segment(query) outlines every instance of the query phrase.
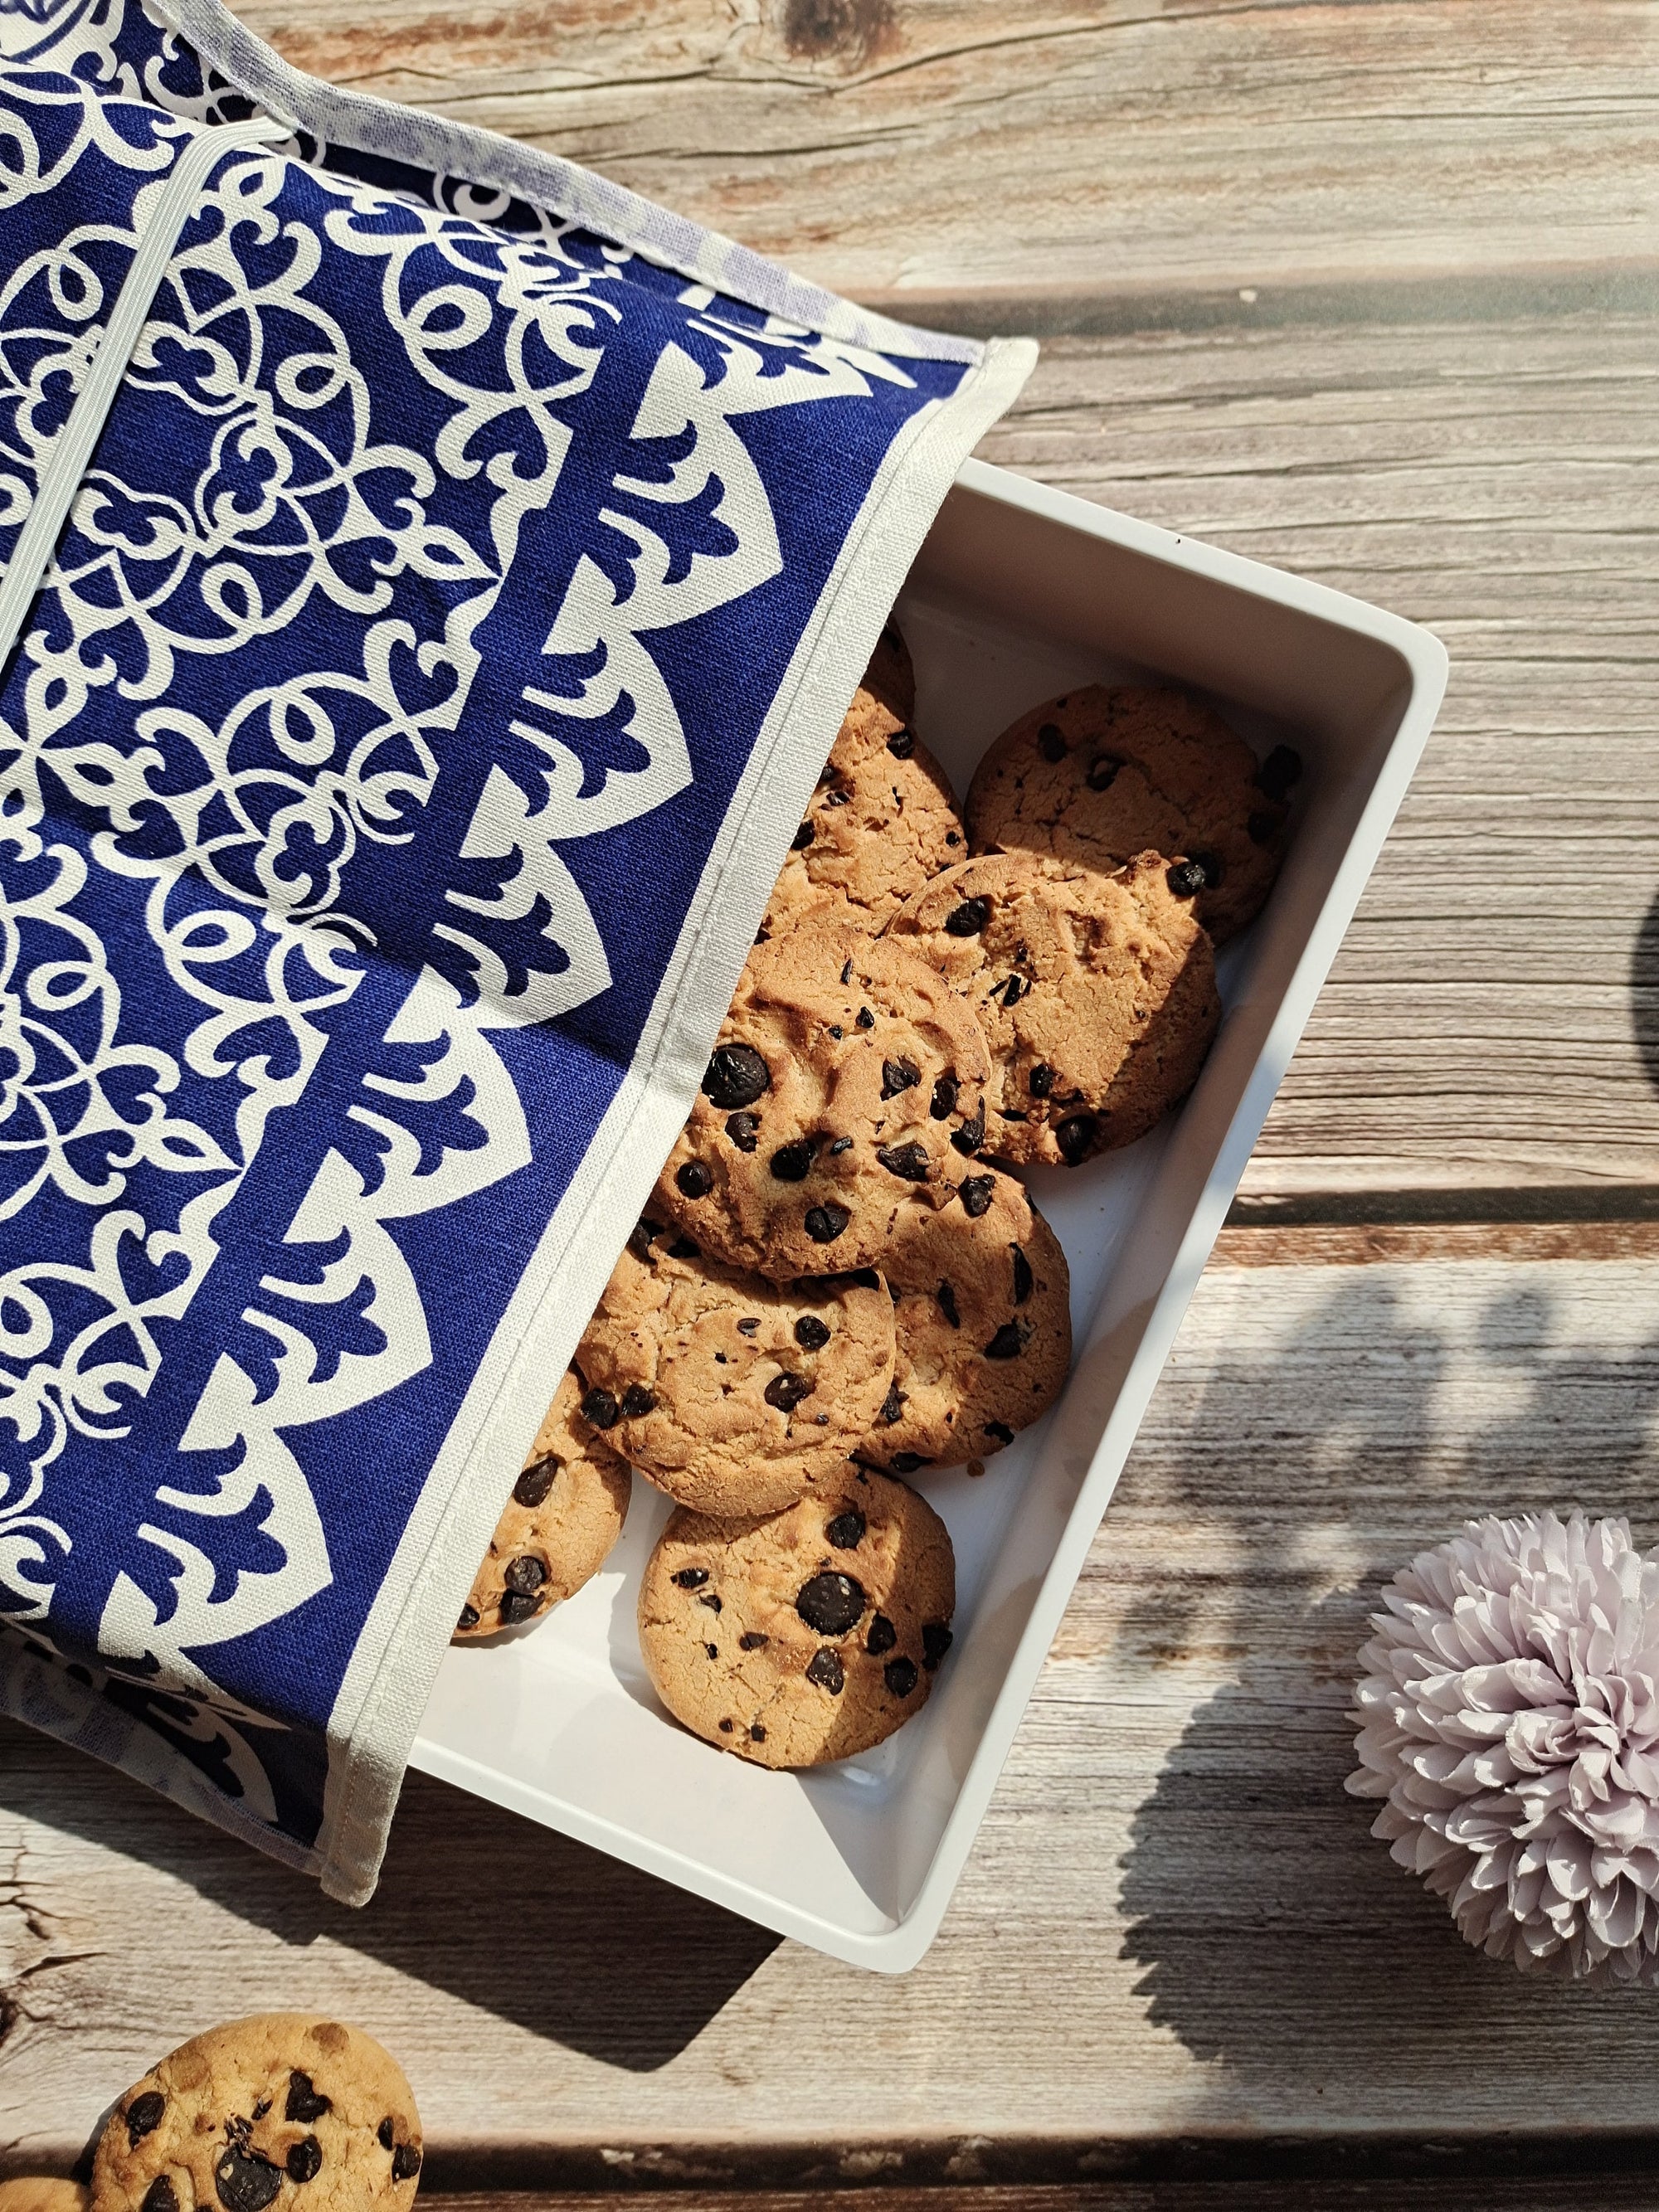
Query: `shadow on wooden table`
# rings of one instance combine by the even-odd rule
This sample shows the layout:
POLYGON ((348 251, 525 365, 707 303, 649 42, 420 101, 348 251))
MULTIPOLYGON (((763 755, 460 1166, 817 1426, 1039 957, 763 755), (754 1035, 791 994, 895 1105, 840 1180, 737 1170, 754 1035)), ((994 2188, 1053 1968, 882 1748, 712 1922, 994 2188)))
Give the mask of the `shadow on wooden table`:
MULTIPOLYGON (((1217 2095, 1269 2126, 1308 2121, 1322 2096, 1359 2125, 1456 2128, 1464 2103, 1455 2071, 1475 2055, 1487 2084, 1511 2078, 1519 2092, 1513 2127, 1659 2127, 1659 1990, 1598 1993, 1482 1957, 1463 1944, 1446 1912, 1368 1832, 1376 1807, 1343 1791, 1354 1760, 1348 1710, 1358 1651, 1381 1583, 1409 1558, 1479 1515, 1569 1504, 1632 1514, 1638 1542, 1659 1534, 1652 1431, 1659 1392, 1659 1334, 1651 1314, 1633 1314, 1621 1343, 1600 1338, 1597 1315, 1553 1297, 1545 1276, 1509 1263, 1500 1268, 1343 1268, 1322 1304, 1305 1308, 1281 1359, 1258 1359, 1248 1395, 1225 1374, 1196 1394, 1174 1489, 1190 1514, 1231 1522, 1237 1566, 1221 1621, 1176 1626, 1188 1657, 1200 1632, 1248 1655, 1236 1682, 1198 1707, 1133 1824, 1121 1890, 1126 1957, 1140 1967, 1152 2019, 1232 2079, 1217 2095)), ((1156 1655, 1150 1625, 1130 1617, 1124 1635, 1156 1655)))
MULTIPOLYGON (((379 1891, 360 1912, 331 1903, 307 1880, 271 1863, 135 1784, 63 1747, 0 1720, 0 1815, 13 1811, 145 1861, 226 1911, 298 1947, 324 1937, 480 2007, 538 2036, 624 2069, 649 2070, 665 2065, 701 2033, 777 1945, 778 1937, 562 1837, 416 1772, 408 1776, 379 1891), (8 1755, 13 1735, 23 1755, 8 1755)), ((248 2009, 273 2002, 270 1991, 248 1990, 248 2009)))

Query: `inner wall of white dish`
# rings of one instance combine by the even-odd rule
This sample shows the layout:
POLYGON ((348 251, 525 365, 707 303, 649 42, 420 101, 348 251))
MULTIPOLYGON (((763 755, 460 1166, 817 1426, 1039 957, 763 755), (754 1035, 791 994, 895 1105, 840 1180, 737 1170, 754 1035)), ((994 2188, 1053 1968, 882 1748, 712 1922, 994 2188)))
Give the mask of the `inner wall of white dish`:
MULTIPOLYGON (((876 1936, 898 1926, 921 1888, 1008 1672, 1009 1662, 1112 1406, 1096 1379, 1084 1405, 1063 1406, 987 1462, 984 1475, 924 1469, 913 1477, 950 1527, 958 1566, 956 1643, 922 1713, 874 1752, 812 1772, 772 1773, 705 1745, 677 1727, 656 1701, 639 1654, 634 1620, 640 1571, 672 1506, 636 1474, 628 1529, 605 1571, 548 1620, 481 1647, 452 1649, 443 1663, 415 1753, 415 1765, 793 1933, 876 1936)), ((1365 641, 1332 632, 1330 654, 1351 653, 1346 716, 1339 667, 1287 669, 1280 640, 1270 640, 1271 665, 1251 652, 1249 620, 1224 646, 1238 677, 1238 695, 1205 694, 1259 752, 1290 736, 1307 760, 1291 855, 1266 917, 1218 961, 1227 1023, 1193 1103, 1139 1144, 1076 1170, 1038 1170, 1026 1178, 1067 1255, 1079 1351, 1121 1318, 1108 1291, 1138 1219, 1135 1257, 1162 1278, 1180 1237, 1158 1186, 1192 1178, 1160 1171, 1176 1130, 1202 1144, 1207 1170, 1256 1059, 1273 1006, 1311 932, 1392 732, 1365 641), (1240 699, 1293 698, 1304 711, 1294 726, 1240 699), (1248 1004, 1250 1014, 1231 1051, 1227 1036, 1248 1004)), ((990 503, 955 493, 896 611, 917 670, 917 730, 963 795, 985 746, 1016 715, 1039 700, 1085 683, 1213 674, 1215 624, 1194 640, 1190 618, 1212 586, 1130 556, 1152 607, 1170 601, 1161 672, 1079 638, 1146 637, 1164 625, 1115 592, 1079 592, 1079 572, 1109 549, 1040 518, 985 513, 990 503), (1178 602, 1193 598, 1184 637, 1178 602), (1033 545, 1050 567, 1032 574, 1033 545)), ((1328 628, 1298 614, 1300 659, 1328 628)))

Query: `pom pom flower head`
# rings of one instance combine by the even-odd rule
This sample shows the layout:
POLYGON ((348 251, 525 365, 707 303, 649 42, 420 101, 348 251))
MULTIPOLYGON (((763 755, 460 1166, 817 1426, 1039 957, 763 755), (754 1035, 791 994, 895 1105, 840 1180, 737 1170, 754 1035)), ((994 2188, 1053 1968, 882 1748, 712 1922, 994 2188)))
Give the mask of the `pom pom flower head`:
POLYGON ((1659 1983, 1659 1563, 1636 1550, 1623 1519, 1588 1520, 1576 1510, 1565 1522, 1553 1513, 1469 1523, 1461 1535, 1419 1556, 1388 1586, 1363 1652, 1355 1720, 1360 1766, 1346 1783, 1352 1794, 1384 1800, 1371 1831, 1447 1905, 1464 1938, 1492 1956, 1600 1982, 1659 1983))

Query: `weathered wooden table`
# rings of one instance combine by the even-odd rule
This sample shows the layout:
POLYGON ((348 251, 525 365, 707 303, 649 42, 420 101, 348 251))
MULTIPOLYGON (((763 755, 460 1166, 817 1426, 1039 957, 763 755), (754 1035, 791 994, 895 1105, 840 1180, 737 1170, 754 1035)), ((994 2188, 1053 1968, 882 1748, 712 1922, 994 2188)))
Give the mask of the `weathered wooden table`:
POLYGON ((1654 1388, 1659 1381, 1659 762, 1654 683, 1659 409, 1659 9, 1637 0, 660 0, 504 8, 496 0, 248 0, 246 19, 303 67, 553 145, 865 299, 958 329, 1036 331, 1045 357, 989 458, 1381 601, 1437 629, 1455 661, 1441 726, 1285 1086, 1065 1625, 941 1941, 912 1977, 887 1984, 825 1961, 438 1784, 411 1778, 380 1897, 355 1915, 108 1772, 0 1724, 0 2169, 68 2163, 102 2105, 161 2050, 212 2019, 257 2006, 328 2007, 363 2021, 405 2059, 427 2119, 433 2192, 677 2191, 682 2205, 794 2187, 883 2188, 872 2212, 944 2200, 1012 2205, 1604 2205, 1659 2203, 1658 1997, 1598 1998, 1480 1960, 1367 1833, 1368 1811, 1345 1796, 1347 1691, 1369 1595, 1401 1559, 1478 1510, 1577 1500, 1659 1538, 1654 1388))

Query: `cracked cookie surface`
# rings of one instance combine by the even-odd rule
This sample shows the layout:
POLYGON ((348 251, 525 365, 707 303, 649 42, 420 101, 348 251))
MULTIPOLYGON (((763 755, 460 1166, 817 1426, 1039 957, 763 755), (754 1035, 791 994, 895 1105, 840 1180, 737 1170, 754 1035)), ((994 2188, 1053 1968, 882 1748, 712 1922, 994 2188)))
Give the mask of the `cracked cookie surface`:
POLYGON ((119 2100, 103 2128, 94 2156, 91 2212, 258 2212, 302 2204, 306 2212, 372 2212, 383 2206, 405 2212, 414 2200, 422 2162, 422 2130, 410 2086, 390 2054, 365 2033, 336 2021, 305 2014, 267 2014, 218 2027, 176 2049, 119 2100))
POLYGON ((644 1572, 639 1605, 641 1647, 661 1700, 683 1724, 714 1745, 768 1767, 802 1767, 850 1756, 884 1740, 925 1705, 934 1673, 948 1651, 955 1601, 955 1559, 947 1530, 931 1506, 902 1482, 848 1465, 839 1484, 776 1515, 722 1522, 680 1509, 669 1522, 644 1572))
POLYGON ((1221 1018, 1211 943, 1193 914, 1194 900, 1170 889, 1177 871, 1157 854, 1145 854, 1113 875, 1033 853, 988 854, 944 872, 894 918, 885 939, 908 946, 963 994, 987 1039, 996 1072, 983 1150, 1001 1160, 1072 1165, 1139 1139, 1193 1086, 1221 1018))
POLYGON ((976 1165, 963 1181, 953 1206, 908 1222, 888 1257, 897 1344, 893 1384, 871 1431, 858 1448, 858 1459, 903 1476, 921 1466, 953 1466, 999 1451, 1049 1409, 1065 1386, 1072 1355, 1069 1270, 1059 1242, 1018 1178, 976 1165))
POLYGON ((779 1285, 712 1260, 679 1231, 646 1217, 636 1225, 574 1356, 586 1387, 577 1416, 677 1501, 711 1515, 750 1515, 781 1510, 838 1474, 883 1403, 892 1380, 895 1346, 892 1303, 883 1279, 872 1270, 779 1285))
POLYGON ((632 1483, 627 1462, 578 1417, 583 1382, 574 1369, 564 1375, 531 1448, 468 1596, 452 1640, 471 1641, 536 1618, 576 1593, 602 1565, 623 1533, 632 1483))
POLYGON ((1033 850, 1109 872, 1149 850, 1194 869, 1198 918, 1219 944, 1253 920, 1268 894, 1284 854, 1290 792, 1303 769, 1294 749, 1280 744, 1261 761, 1217 714, 1176 689, 1089 685, 1044 702, 1020 717, 988 749, 975 774, 964 808, 972 851, 1033 850))
POLYGON ((953 986, 905 947, 836 925, 811 922, 750 952, 691 1115, 660 1176, 647 1212, 672 1222, 715 1258, 779 1280, 878 1265, 902 1217, 946 1203, 965 1162, 982 1144, 990 1062, 985 1040, 969 1008, 953 986))

